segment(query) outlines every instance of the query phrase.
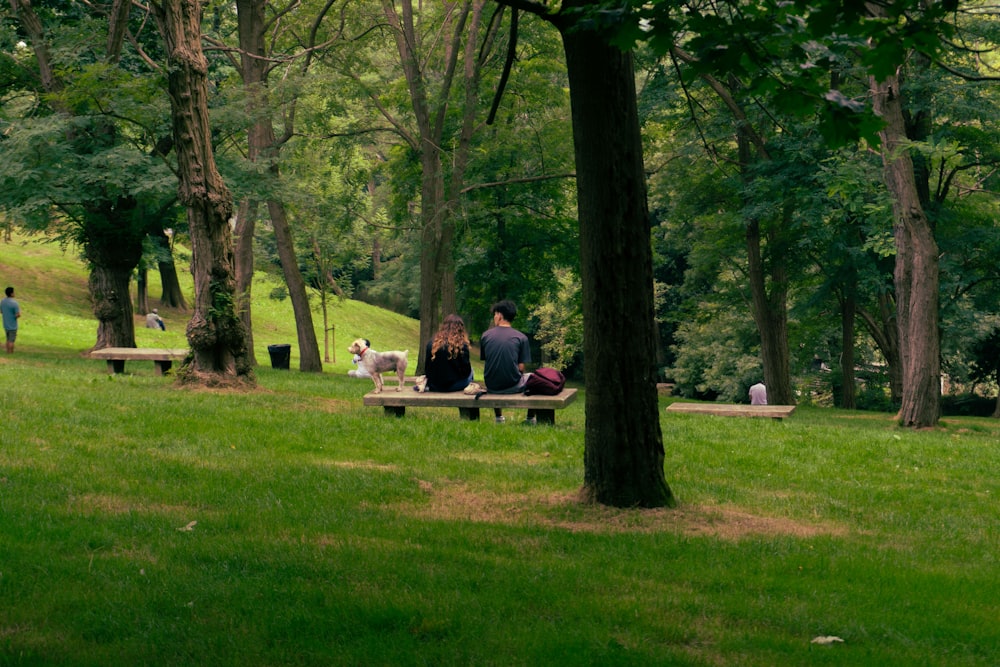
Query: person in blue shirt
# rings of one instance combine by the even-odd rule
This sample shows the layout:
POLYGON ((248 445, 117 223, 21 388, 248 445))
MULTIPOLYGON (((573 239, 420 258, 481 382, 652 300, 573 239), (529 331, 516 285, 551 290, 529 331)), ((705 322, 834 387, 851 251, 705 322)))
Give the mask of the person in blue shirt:
POLYGON ((0 312, 6 336, 6 352, 9 354, 14 352, 15 343, 18 330, 18 320, 21 316, 19 303, 14 298, 14 288, 9 286, 5 290, 5 298, 0 301, 0 312))

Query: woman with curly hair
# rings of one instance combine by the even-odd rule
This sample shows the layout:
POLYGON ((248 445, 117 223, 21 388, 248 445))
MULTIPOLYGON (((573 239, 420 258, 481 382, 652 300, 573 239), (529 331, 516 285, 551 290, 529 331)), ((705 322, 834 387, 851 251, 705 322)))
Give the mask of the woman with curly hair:
POLYGON ((446 317, 432 340, 426 344, 425 359, 426 391, 445 392, 461 391, 474 379, 470 361, 469 340, 463 319, 457 315, 451 314, 446 317))

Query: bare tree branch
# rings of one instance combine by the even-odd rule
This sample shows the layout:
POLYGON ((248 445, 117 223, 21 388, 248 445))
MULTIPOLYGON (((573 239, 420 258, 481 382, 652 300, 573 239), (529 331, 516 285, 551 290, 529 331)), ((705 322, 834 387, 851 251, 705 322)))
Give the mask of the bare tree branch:
POLYGON ((544 181, 560 179, 576 179, 576 173, 566 173, 564 174, 559 174, 536 176, 517 178, 500 181, 490 182, 470 185, 463 188, 458 192, 461 194, 466 194, 472 191, 481 189, 497 187, 514 184, 540 182, 544 181))

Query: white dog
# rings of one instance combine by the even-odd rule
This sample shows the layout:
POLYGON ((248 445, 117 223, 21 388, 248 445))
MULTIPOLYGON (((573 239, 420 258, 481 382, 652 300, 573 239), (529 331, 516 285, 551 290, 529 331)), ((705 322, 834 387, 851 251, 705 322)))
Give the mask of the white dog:
POLYGON ((397 391, 401 391, 405 383, 405 372, 407 365, 408 350, 404 351, 375 352, 368 347, 365 339, 356 339, 348 348, 349 353, 360 356, 359 366, 363 366, 371 376, 375 386, 375 393, 381 393, 383 386, 382 372, 395 371, 399 381, 397 391))

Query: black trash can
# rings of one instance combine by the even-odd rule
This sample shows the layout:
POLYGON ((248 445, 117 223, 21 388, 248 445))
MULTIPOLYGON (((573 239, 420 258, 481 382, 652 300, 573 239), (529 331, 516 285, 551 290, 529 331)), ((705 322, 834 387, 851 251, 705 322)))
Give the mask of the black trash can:
POLYGON ((290 356, 291 344, 281 344, 279 345, 268 345, 268 351, 270 356, 272 368, 277 369, 289 370, 290 366, 290 356))

